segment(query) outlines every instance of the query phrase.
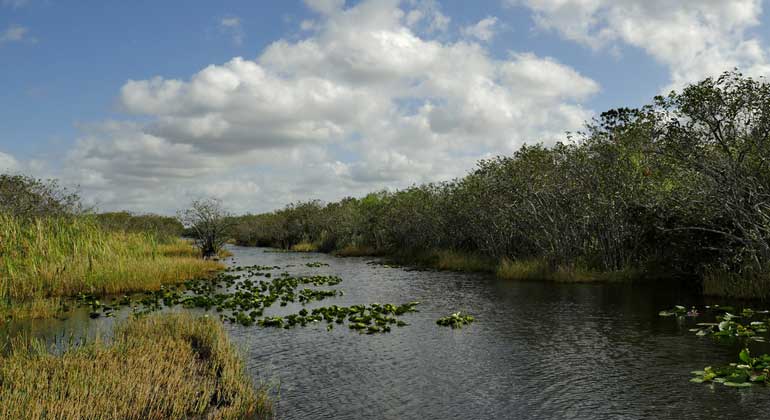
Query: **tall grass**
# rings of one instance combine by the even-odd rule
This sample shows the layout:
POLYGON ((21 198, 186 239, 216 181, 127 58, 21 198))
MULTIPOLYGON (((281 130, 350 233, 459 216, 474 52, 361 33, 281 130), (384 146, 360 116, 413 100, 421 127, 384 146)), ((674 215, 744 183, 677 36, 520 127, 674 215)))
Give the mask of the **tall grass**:
POLYGON ((567 283, 612 282, 634 281, 642 278, 643 271, 630 269, 613 271, 599 271, 586 269, 579 266, 569 267, 565 266, 551 267, 545 260, 537 259, 516 260, 502 259, 499 264, 496 271, 497 277, 509 280, 540 280, 567 283))
POLYGON ((766 300, 770 295, 770 274, 766 271, 755 272, 757 271, 746 270, 742 273, 736 273, 713 269, 704 272, 702 288, 705 295, 731 297, 729 298, 749 299, 759 297, 766 300))
POLYGON ((39 345, 17 345, 8 356, 0 357, 0 419, 162 419, 202 418, 215 419, 267 418, 272 416, 272 403, 264 387, 255 390, 244 370, 244 365, 219 322, 208 318, 196 318, 188 314, 167 314, 127 320, 117 326, 112 343, 100 340, 81 346, 71 348, 56 356, 39 345))
POLYGON ((100 294, 124 293, 158 289, 163 284, 183 282, 190 279, 209 275, 222 267, 218 263, 197 258, 197 254, 188 243, 159 244, 153 234, 107 230, 99 226, 93 219, 85 217, 65 218, 50 218, 24 222, 7 214, 0 214, 0 312, 15 306, 34 306, 36 301, 66 296, 72 296, 82 292, 100 294))
POLYGON ((316 252, 320 249, 319 248, 318 246, 312 243, 308 242, 301 242, 290 247, 291 251, 298 252, 316 252))

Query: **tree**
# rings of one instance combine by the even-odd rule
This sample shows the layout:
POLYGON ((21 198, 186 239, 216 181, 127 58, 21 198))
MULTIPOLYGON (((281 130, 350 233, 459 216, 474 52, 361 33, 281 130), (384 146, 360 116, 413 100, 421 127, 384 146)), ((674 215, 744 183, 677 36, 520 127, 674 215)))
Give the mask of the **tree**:
POLYGON ((61 186, 54 180, 45 181, 22 175, 0 174, 0 211, 9 214, 26 219, 48 216, 61 216, 75 214, 82 210, 79 195, 75 192, 61 186))
POLYGON ((179 212, 178 217, 181 222, 193 232, 193 237, 195 244, 200 250, 203 258, 210 258, 216 256, 223 246, 230 238, 231 230, 233 226, 233 219, 229 213, 225 210, 219 200, 211 199, 204 199, 192 201, 190 208, 179 212))
POLYGON ((722 262, 727 270, 740 271, 745 268, 763 272, 770 270, 770 86, 765 79, 756 80, 743 76, 737 72, 728 72, 715 79, 711 78, 685 88, 682 93, 656 98, 655 120, 658 126, 658 140, 660 153, 679 167, 686 182, 676 189, 677 207, 686 214, 681 218, 688 222, 678 229, 700 232, 705 235, 716 235, 721 241, 706 243, 709 249, 719 251, 725 257, 722 262))

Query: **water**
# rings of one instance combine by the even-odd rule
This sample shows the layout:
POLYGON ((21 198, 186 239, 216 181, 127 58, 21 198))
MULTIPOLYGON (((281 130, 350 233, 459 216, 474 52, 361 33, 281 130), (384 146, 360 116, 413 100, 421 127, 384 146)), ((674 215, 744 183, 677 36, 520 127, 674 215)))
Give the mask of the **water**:
MULTIPOLYGON (((690 371, 734 361, 740 348, 716 344, 712 339, 697 337, 675 319, 657 317, 657 313, 676 304, 703 304, 698 298, 681 291, 628 285, 568 285, 534 282, 505 282, 483 275, 414 271, 367 264, 368 258, 337 258, 321 254, 265 253, 263 249, 233 247, 235 265, 295 265, 285 270, 293 274, 325 274, 342 276, 344 295, 306 306, 348 305, 374 302, 398 304, 418 300, 420 312, 402 316, 410 325, 387 334, 361 335, 337 324, 330 333, 321 325, 285 330, 227 324, 228 331, 244 353, 248 369, 255 381, 279 385, 278 419, 404 419, 606 419, 651 419, 766 418, 765 410, 770 404, 770 387, 740 389, 689 383, 690 371), (468 311, 477 319, 471 326, 456 330, 437 326, 435 320, 458 310, 468 311), (307 268, 303 264, 313 261, 328 262, 329 267, 307 268)), ((112 320, 87 321, 81 317, 16 326, 16 330, 34 328, 36 335, 63 337, 87 324, 91 335, 108 328, 112 320)), ((281 308, 274 306, 265 315, 295 313, 301 306, 281 308)))

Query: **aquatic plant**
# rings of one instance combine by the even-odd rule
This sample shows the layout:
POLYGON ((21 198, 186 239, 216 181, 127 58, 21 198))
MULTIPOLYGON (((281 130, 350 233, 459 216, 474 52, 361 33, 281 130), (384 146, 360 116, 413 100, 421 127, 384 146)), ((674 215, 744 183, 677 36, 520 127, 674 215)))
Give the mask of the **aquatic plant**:
POLYGON ((464 315, 458 311, 448 316, 440 318, 435 322, 441 326, 448 326, 452 328, 462 328, 463 325, 467 325, 471 323, 475 320, 473 316, 468 315, 464 315))
POLYGON ((763 384, 767 385, 770 381, 770 355, 766 354, 756 357, 751 357, 748 349, 743 349, 738 356, 739 362, 720 367, 706 367, 701 371, 693 371, 694 377, 690 381, 696 383, 706 383, 710 382, 717 383, 732 387, 750 387, 756 384, 763 384))
POLYGON ((317 268, 322 267, 329 266, 329 264, 321 262, 312 262, 310 263, 306 263, 305 266, 312 268, 317 268))

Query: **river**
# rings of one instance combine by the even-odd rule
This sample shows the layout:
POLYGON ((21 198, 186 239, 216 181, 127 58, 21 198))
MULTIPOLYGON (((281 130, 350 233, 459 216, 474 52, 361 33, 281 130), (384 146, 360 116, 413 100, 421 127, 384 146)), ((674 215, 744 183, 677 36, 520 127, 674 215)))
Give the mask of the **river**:
MULTIPOLYGON (((694 335, 681 320, 658 317, 658 312, 678 304, 703 304, 702 299, 683 290, 639 285, 558 284, 541 282, 506 282, 489 275, 407 270, 369 263, 371 258, 341 258, 315 253, 269 253, 261 248, 231 247, 234 256, 227 264, 280 266, 293 275, 325 274, 341 276, 344 281, 334 288, 343 290, 345 295, 306 305, 308 309, 318 306, 420 301, 419 312, 402 316, 410 325, 385 334, 364 335, 340 326, 328 332, 323 324, 288 330, 226 324, 232 339, 243 351, 249 371, 257 382, 267 382, 278 388, 277 418, 283 419, 567 419, 674 419, 765 418, 770 402, 770 388, 760 387, 741 389, 690 383, 691 371, 734 361, 739 348, 694 335), (455 330, 435 325, 436 319, 461 309, 476 317, 474 324, 455 330), (330 265, 311 269, 304 264, 315 260, 330 265)), ((12 335, 24 331, 65 342, 87 327, 90 335, 107 333, 113 319, 90 320, 80 312, 67 319, 30 322, 5 327, 12 335)), ((273 306, 265 315, 298 312, 300 304, 283 307, 273 306)))

